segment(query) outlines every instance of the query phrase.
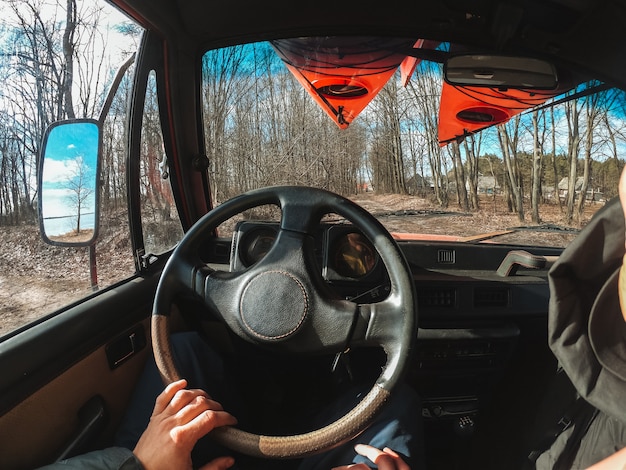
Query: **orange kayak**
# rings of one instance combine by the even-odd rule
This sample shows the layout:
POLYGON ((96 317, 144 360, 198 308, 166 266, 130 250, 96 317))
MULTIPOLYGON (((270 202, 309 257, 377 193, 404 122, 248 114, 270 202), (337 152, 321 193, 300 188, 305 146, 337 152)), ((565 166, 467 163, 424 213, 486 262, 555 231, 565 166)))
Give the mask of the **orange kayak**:
POLYGON ((350 38, 335 37, 331 38, 306 38, 271 41, 272 46, 290 71, 318 104, 340 128, 346 128, 372 100, 384 86, 407 57, 405 53, 393 51, 406 51, 414 46, 416 40, 369 38, 350 38))
POLYGON ((561 93, 563 90, 528 90, 487 88, 481 87, 465 87, 455 86, 444 82, 441 95, 439 116, 438 137, 441 146, 493 125, 499 124, 507 121, 512 117, 526 110, 542 104, 549 99, 561 93))

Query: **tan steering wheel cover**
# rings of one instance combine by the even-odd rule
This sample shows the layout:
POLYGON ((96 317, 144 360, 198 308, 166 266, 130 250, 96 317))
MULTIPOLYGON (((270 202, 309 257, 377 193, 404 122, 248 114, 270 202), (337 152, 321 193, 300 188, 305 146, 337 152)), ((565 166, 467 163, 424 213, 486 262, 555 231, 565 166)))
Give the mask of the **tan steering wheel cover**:
MULTIPOLYGON (((349 412, 334 422, 322 428, 308 433, 290 436, 268 436, 252 434, 233 427, 226 427, 215 429, 210 434, 215 440, 232 449, 256 457, 281 459, 314 454, 329 447, 338 445, 354 437, 359 430, 365 429, 388 399, 390 392, 376 383, 367 395, 349 412)), ((174 362, 170 342, 168 317, 163 315, 152 315, 152 329, 154 345, 155 360, 165 383, 169 383, 181 379, 174 362)))
POLYGON ((389 392, 376 384, 359 404, 348 413, 336 421, 322 428, 308 433, 290 436, 267 436, 251 434, 233 427, 218 428, 209 434, 219 442, 233 449, 256 457, 267 458, 287 458, 311 455, 332 447, 336 446, 353 438, 358 431, 366 428, 389 397, 389 392))

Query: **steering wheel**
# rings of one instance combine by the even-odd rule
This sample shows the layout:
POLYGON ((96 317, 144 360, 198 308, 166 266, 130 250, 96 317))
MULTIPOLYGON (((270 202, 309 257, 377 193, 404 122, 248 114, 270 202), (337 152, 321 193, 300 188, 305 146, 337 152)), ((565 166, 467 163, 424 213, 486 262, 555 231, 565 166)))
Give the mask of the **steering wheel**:
POLYGON ((266 458, 298 458, 325 451, 356 436, 369 426, 403 375, 416 334, 417 309, 414 283, 404 256, 388 231, 368 212, 348 199, 324 190, 291 186, 282 186, 250 191, 221 204, 201 218, 185 235, 166 264, 157 287, 152 311, 152 332, 154 356, 164 382, 169 383, 180 378, 172 353, 169 332, 169 316, 173 300, 178 293, 193 291, 235 334, 249 342, 289 353, 340 353, 353 346, 372 345, 381 346, 387 354, 386 363, 369 393, 349 412, 331 424, 308 433, 288 436, 268 436, 252 434, 234 427, 217 428, 209 434, 225 446, 248 455, 266 458), (314 235, 323 215, 336 213, 353 223, 371 241, 385 265, 390 279, 390 293, 383 301, 369 304, 360 304, 339 298, 323 281, 314 253, 314 235), (205 265, 198 256, 199 248, 221 223, 246 210, 266 204, 278 205, 282 212, 279 232, 272 247, 262 259, 242 272, 216 271, 205 265))

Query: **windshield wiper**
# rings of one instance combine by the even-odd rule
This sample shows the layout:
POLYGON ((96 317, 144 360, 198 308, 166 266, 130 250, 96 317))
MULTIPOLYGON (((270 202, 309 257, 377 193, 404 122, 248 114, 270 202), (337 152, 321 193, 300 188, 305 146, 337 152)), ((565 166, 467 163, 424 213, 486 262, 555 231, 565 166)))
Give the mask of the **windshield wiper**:
POLYGON ((436 216, 469 216, 472 215, 464 212, 458 212, 441 210, 431 209, 404 209, 402 210, 388 211, 384 211, 373 213, 372 214, 375 218, 388 217, 417 216, 423 217, 436 216))
POLYGON ((513 231, 519 231, 523 230, 541 232, 550 232, 573 233, 579 233, 580 229, 570 227, 566 227, 560 226, 553 224, 542 224, 540 225, 521 226, 515 227, 511 227, 506 230, 513 231))
POLYGON ((515 233, 521 231, 545 232, 574 234, 575 235, 579 233, 580 229, 560 226, 552 224, 544 224, 540 225, 535 225, 511 227, 502 230, 464 237, 459 237, 458 241, 465 243, 475 243, 515 233))

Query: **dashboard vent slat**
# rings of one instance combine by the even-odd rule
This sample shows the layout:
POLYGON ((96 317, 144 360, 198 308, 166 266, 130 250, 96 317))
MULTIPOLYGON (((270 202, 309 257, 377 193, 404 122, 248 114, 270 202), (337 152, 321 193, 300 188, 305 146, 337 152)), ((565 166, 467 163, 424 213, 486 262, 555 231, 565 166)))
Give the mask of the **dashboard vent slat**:
POLYGON ((456 290, 453 288, 426 288, 422 289, 418 289, 417 295, 418 297, 418 304, 420 308, 454 308, 456 304, 456 290))
POLYGON ((454 264, 455 262, 455 251, 451 249, 440 249, 437 253, 437 263, 440 264, 454 264))
POLYGON ((474 291, 474 308, 486 308, 499 307, 503 308, 509 305, 509 288, 501 288, 490 287, 486 288, 476 288, 474 291))

